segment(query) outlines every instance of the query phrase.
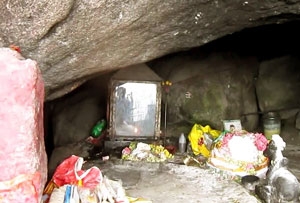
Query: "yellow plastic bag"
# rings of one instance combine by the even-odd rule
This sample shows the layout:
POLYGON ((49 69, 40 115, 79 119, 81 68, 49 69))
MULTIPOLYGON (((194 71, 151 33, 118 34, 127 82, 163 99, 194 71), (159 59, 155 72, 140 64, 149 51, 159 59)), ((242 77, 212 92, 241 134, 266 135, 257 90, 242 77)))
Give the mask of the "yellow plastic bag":
POLYGON ((189 140, 194 154, 197 155, 201 154, 202 155, 207 158, 210 156, 210 151, 207 147, 207 138, 205 135, 205 134, 210 136, 213 140, 217 138, 221 133, 222 132, 217 130, 211 129, 212 128, 208 125, 207 124, 204 128, 202 125, 198 124, 194 124, 194 125, 189 134, 188 137, 189 140))

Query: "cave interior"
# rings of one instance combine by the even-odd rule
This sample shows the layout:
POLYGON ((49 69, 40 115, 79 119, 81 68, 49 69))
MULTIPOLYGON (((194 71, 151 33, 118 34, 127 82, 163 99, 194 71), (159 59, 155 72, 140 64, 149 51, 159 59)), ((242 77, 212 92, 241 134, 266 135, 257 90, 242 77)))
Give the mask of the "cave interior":
MULTIPOLYGON (((158 62, 167 61, 171 58, 179 56, 187 56, 201 60, 206 56, 213 53, 224 53, 230 55, 236 55, 240 57, 254 57, 259 63, 261 62, 288 55, 298 58, 300 53, 298 51, 300 43, 299 36, 299 29, 300 21, 293 21, 282 24, 272 24, 251 28, 247 28, 238 32, 228 35, 208 43, 200 47, 191 48, 181 52, 174 53, 146 62, 146 64, 151 68, 158 62)), ((97 75, 70 93, 62 97, 45 103, 44 117, 45 119, 45 139, 46 149, 49 159, 55 147, 54 138, 55 131, 54 126, 56 121, 54 115, 55 109, 63 109, 67 106, 72 106, 72 102, 75 102, 76 95, 81 94, 80 99, 85 98, 87 94, 91 94, 99 98, 98 103, 102 110, 98 118, 102 117, 107 118, 106 112, 108 101, 107 97, 108 91, 108 82, 113 72, 97 75)), ((164 100, 162 100, 161 119, 161 125, 162 131, 165 124, 164 119, 164 100)), ((169 80, 167 72, 160 75, 164 80, 169 80)), ((295 103, 298 103, 298 109, 299 107, 299 97, 300 89, 297 93, 297 95, 295 103)), ((296 66, 296 74, 300 74, 300 68, 296 66)), ((175 134, 179 136, 181 131, 177 131, 175 134)), ((155 67, 157 68, 152 70, 156 73, 159 68, 155 67)), ((95 119, 90 125, 89 128, 95 123, 95 119)), ((256 129, 260 129, 261 125, 258 125, 256 129)), ((257 109, 258 114, 262 109, 257 109)), ((85 136, 88 136, 88 131, 85 136)), ((300 141, 296 143, 299 145, 300 141)), ((295 136, 300 136, 300 134, 295 136)))

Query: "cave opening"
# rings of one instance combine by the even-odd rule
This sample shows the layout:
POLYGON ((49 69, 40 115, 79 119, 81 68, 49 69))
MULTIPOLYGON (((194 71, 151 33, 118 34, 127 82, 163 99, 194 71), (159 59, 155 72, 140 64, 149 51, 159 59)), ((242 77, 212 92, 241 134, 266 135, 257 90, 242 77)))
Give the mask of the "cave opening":
MULTIPOLYGON (((300 44, 299 36, 300 32, 297 28, 300 24, 300 20, 286 23, 266 25, 254 28, 248 28, 208 43, 202 46, 171 54, 146 62, 146 64, 165 80, 170 80, 175 82, 172 88, 182 88, 182 84, 185 83, 185 87, 191 87, 194 80, 207 81, 216 71, 221 73, 221 78, 219 82, 245 77, 245 75, 237 76, 233 76, 226 72, 228 67, 233 64, 233 72, 240 74, 238 67, 261 66, 263 62, 291 55, 292 59, 285 59, 273 62, 281 64, 287 61, 292 61, 292 68, 286 71, 292 71, 291 74, 297 77, 293 81, 299 79, 300 71, 298 62, 299 54, 297 51, 300 44), (199 60, 201 65, 208 71, 200 76, 198 71, 194 73, 195 69, 187 69, 188 74, 181 70, 199 60), (220 71, 216 66, 220 66, 228 58, 232 61, 225 65, 220 71), (187 58, 190 60, 187 64, 182 66, 187 58), (210 58, 213 54, 216 58, 210 58), (174 71, 174 67, 178 68, 174 71), (208 61, 203 63, 201 61, 208 61)), ((45 102, 45 137, 46 149, 49 159, 50 166, 50 171, 54 169, 58 162, 73 153, 88 157, 89 152, 86 152, 88 147, 82 146, 75 147, 75 144, 89 135, 90 130, 96 121, 107 116, 107 86, 109 79, 114 72, 103 74, 92 79, 81 86, 72 92, 58 99, 51 101, 45 102)), ((251 120, 253 116, 257 116, 249 126, 250 130, 256 130, 260 128, 260 112, 272 110, 274 105, 279 104, 277 110, 284 110, 283 114, 286 119, 286 123, 295 122, 299 111, 299 82, 295 84, 291 83, 286 86, 294 86, 286 94, 291 95, 288 99, 275 103, 269 100, 260 105, 256 96, 255 99, 255 105, 250 105, 245 96, 235 100, 231 97, 226 101, 221 100, 217 102, 220 106, 224 102, 228 105, 243 101, 243 105, 238 108, 245 109, 250 106, 254 107, 244 111, 240 110, 237 114, 232 113, 232 108, 225 109, 223 116, 227 115, 230 119, 238 117, 237 115, 245 114, 246 120, 251 120), (266 106, 265 103, 273 105, 266 106)), ((198 111, 198 105, 190 103, 184 105, 190 105, 184 109, 178 106, 179 101, 173 104, 174 109, 171 107, 167 122, 170 129, 168 131, 170 135, 179 136, 181 132, 188 133, 192 123, 199 122, 212 125, 214 127, 221 127, 208 120, 212 116, 208 115, 206 120, 197 114, 203 114, 203 111, 198 111)), ((220 109, 221 107, 209 106, 211 100, 215 99, 214 93, 206 94, 208 104, 204 103, 202 107, 220 109)), ((239 88, 240 82, 226 83, 227 91, 234 88, 240 92, 239 88)), ((299 145, 299 129, 292 129, 293 138, 291 142, 297 141, 297 145, 299 145)), ((251 73, 252 81, 249 83, 256 83, 259 73, 257 69, 253 69, 251 73)), ((196 100, 198 93, 192 92, 187 88, 179 94, 185 94, 190 93, 196 100)), ((213 80, 206 85, 215 86, 218 80, 213 80)), ((278 85, 267 90, 278 91, 278 85)), ((207 114, 215 114, 214 109, 206 111, 207 114)), ((274 76, 273 72, 266 72, 267 75, 274 76)), ((216 121, 224 119, 217 115, 216 121)), ((241 91, 253 91, 246 88, 241 91)), ((165 125, 163 119, 161 127, 165 125)), ((200 66, 198 62, 194 66, 200 66)), ((276 76, 285 70, 281 70, 276 76)), ((199 95, 204 95, 200 91, 199 95)), ((247 70, 244 74, 248 74, 247 70)), ((271 99, 275 98, 271 95, 271 99)))

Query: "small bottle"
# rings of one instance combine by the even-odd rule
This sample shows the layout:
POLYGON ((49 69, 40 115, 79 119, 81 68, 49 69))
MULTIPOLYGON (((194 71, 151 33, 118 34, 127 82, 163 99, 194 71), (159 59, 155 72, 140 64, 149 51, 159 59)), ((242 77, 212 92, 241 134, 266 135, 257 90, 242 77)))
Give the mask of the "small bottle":
POLYGON ((181 133, 181 134, 179 138, 179 153, 185 153, 186 151, 186 138, 184 134, 185 133, 181 133))
POLYGON ((97 138, 101 136, 101 134, 106 126, 106 121, 103 119, 101 119, 101 120, 97 122, 95 126, 92 128, 91 135, 93 138, 97 138))

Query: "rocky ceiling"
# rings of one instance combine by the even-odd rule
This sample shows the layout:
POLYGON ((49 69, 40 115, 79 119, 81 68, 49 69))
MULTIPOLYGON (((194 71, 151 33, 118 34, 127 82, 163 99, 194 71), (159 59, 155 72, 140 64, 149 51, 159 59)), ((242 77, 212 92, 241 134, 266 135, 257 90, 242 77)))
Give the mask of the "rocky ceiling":
POLYGON ((231 1, 209 0, 167 0, 163 1, 155 0, 124 0, 120 1, 108 0, 1 0, 0 4, 0 46, 6 47, 12 44, 20 46, 23 55, 27 58, 31 58, 37 61, 42 71, 45 82, 47 100, 55 99, 71 91, 87 80, 96 75, 105 73, 112 70, 143 62, 149 61, 167 54, 189 49, 195 47, 201 46, 222 37, 248 28, 270 24, 280 24, 298 19, 300 12, 300 0, 257 0, 231 1))

